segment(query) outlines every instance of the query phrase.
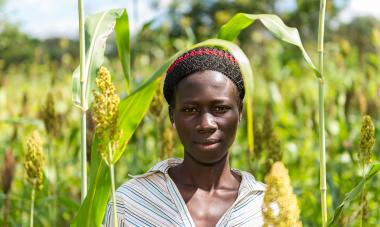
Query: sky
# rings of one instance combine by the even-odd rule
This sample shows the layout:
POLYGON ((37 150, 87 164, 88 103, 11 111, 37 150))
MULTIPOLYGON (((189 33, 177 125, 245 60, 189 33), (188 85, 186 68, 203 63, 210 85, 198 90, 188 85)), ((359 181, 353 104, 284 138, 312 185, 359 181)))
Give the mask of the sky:
MULTIPOLYGON (((34 37, 43 39, 53 37, 60 37, 77 38, 78 34, 78 23, 77 0, 7 0, 3 8, 1 17, 7 18, 8 21, 18 24, 21 30, 29 34, 34 37)), ((171 0, 161 0, 157 10, 153 10, 148 7, 149 0, 88 0, 84 0, 84 9, 87 16, 103 10, 118 8, 126 8, 130 17, 131 29, 132 34, 136 32, 144 22, 159 16, 165 12, 171 0)), ((339 16, 340 21, 347 22, 351 20, 354 16, 363 15, 372 15, 380 19, 380 3, 376 0, 351 0, 348 6, 343 10, 339 16)), ((285 0, 281 2, 281 8, 286 9, 294 6, 294 1, 289 0, 287 4, 285 0)))

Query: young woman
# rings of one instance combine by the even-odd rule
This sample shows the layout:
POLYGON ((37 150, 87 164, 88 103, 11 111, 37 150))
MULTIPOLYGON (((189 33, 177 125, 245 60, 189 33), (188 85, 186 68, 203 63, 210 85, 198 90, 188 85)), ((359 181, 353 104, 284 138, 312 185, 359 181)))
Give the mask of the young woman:
MULTIPOLYGON (((184 226, 188 227, 219 226, 261 226, 263 222, 261 210, 264 195, 265 187, 262 183, 256 181, 252 175, 243 171, 231 169, 229 163, 229 150, 235 139, 236 131, 242 116, 243 102, 245 91, 241 71, 235 58, 228 52, 213 47, 200 47, 187 52, 175 60, 169 68, 164 83, 164 96, 169 105, 169 117, 177 132, 179 138, 184 147, 184 160, 173 158, 160 162, 143 175, 138 176, 122 185, 116 192, 118 219, 119 226, 184 226)), ((111 201, 108 206, 104 221, 106 226, 112 225, 112 206, 111 201)))

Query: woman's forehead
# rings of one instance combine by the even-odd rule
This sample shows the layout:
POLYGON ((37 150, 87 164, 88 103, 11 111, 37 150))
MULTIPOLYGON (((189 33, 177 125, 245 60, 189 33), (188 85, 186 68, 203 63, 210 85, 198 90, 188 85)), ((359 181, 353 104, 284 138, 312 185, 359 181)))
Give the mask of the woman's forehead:
POLYGON ((189 82, 186 84, 199 83, 205 83, 210 86, 223 84, 232 83, 228 77, 221 73, 217 71, 207 70, 203 70, 205 71, 198 71, 193 73, 189 75, 185 78, 180 81, 178 85, 182 82, 189 82))
POLYGON ((235 99, 238 94, 237 89, 233 82, 227 77, 223 74, 219 72, 215 71, 206 70, 206 71, 197 72, 192 74, 188 76, 178 83, 176 91, 176 96, 180 98, 184 101, 184 99, 188 100, 217 99, 223 100, 232 98, 235 99))

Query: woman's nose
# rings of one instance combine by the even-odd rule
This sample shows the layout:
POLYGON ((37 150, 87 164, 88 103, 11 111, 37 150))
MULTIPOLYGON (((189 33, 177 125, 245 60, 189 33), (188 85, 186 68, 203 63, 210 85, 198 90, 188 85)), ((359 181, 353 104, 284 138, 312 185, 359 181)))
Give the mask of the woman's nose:
POLYGON ((209 113, 204 113, 200 115, 199 123, 196 127, 197 130, 201 132, 213 132, 217 129, 217 125, 215 121, 215 119, 213 115, 209 113))

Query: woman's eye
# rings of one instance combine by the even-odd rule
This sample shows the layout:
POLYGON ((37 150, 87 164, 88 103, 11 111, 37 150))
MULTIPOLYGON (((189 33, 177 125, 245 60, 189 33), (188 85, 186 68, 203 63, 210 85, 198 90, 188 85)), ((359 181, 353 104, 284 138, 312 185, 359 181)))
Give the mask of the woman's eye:
POLYGON ((183 108, 183 112, 188 113, 192 113, 197 112, 197 109, 193 107, 186 107, 188 108, 183 108))
POLYGON ((229 109, 231 109, 227 106, 217 106, 213 109, 217 112, 225 112, 229 109))

